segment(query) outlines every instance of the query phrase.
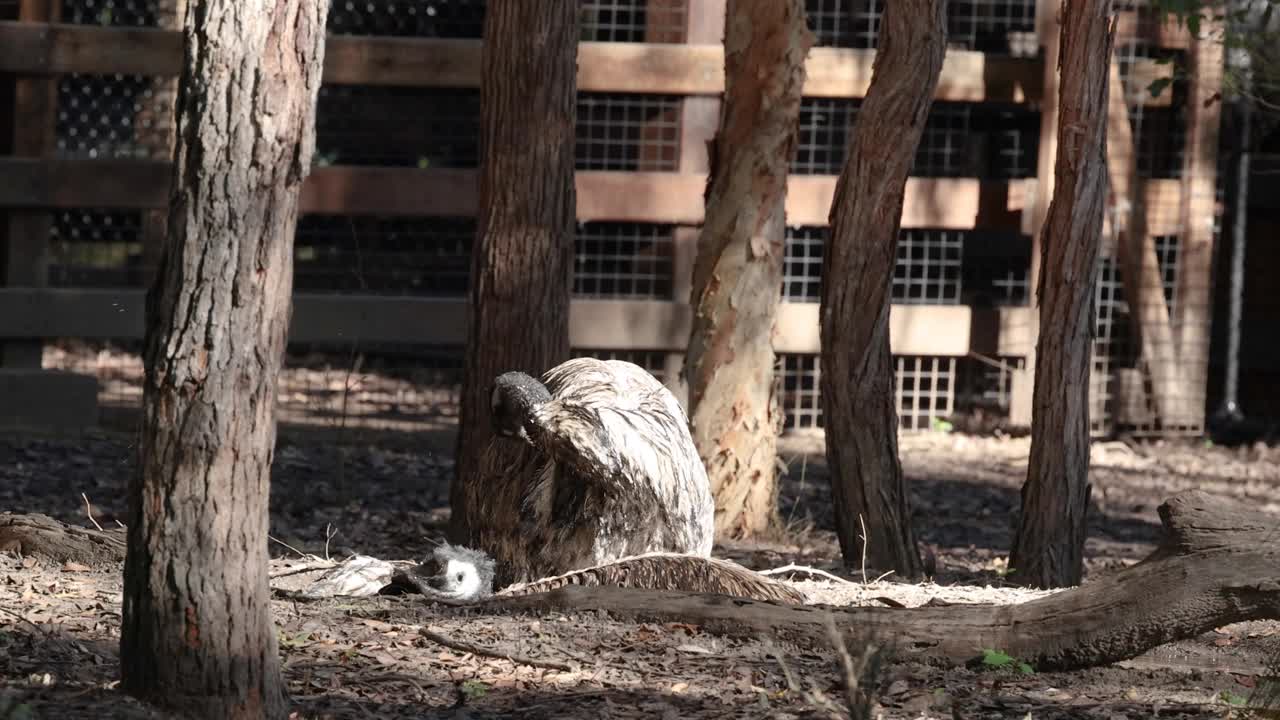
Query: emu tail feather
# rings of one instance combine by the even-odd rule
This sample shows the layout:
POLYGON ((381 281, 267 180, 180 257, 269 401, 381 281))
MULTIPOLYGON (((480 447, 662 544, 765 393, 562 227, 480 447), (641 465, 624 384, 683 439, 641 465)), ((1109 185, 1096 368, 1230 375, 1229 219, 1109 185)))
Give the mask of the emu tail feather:
POLYGON ((758 600, 802 604, 805 598, 799 591, 728 560, 673 553, 647 553, 538 580, 509 586, 499 591, 496 596, 520 596, 546 592, 571 585, 586 586, 610 586, 654 590, 671 590, 724 595, 758 600))

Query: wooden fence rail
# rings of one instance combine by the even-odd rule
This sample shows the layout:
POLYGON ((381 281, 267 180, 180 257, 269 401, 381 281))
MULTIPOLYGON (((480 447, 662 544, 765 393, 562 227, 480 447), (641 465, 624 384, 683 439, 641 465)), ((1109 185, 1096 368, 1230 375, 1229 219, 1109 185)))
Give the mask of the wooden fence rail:
MULTIPOLYGON (((0 21, 0 72, 31 74, 87 73, 92 74, 176 75, 181 67, 182 33, 172 30, 0 21)), ((326 43, 324 82, 335 84, 473 88, 479 85, 481 40, 330 35, 326 43)), ((579 45, 578 87, 581 91, 689 95, 719 95, 723 90, 723 48, 717 44, 621 43, 584 42, 579 45)), ((1040 98, 1044 73, 1039 59, 995 56, 970 51, 949 50, 935 96, 939 101, 1032 103, 1040 98)), ((869 84, 875 51, 822 47, 810 51, 804 95, 808 97, 862 98, 869 84)), ((1140 82, 1169 74, 1169 70, 1143 59, 1132 70, 1140 82)), ((1169 93, 1145 101, 1150 105, 1168 105, 1169 93)))
MULTIPOLYGON (((171 165, 164 161, 121 159, 47 159, 0 157, 0 208, 49 209, 83 208, 150 209, 167 206, 171 165)), ((345 166, 317 167, 305 183, 300 200, 301 211, 310 214, 461 217, 475 216, 477 199, 476 172, 469 169, 430 169, 345 166)), ((696 225, 702 222, 705 174, 673 172, 577 171, 578 220, 663 223, 696 225)), ((910 178, 907 183, 902 221, 903 228, 1018 230, 1033 180, 987 181, 964 178, 910 178)), ((826 226, 837 177, 822 175, 791 175, 785 212, 790 225, 826 226)), ((1174 234, 1179 226, 1180 180, 1147 180, 1145 205, 1152 235, 1174 234)))
MULTIPOLYGON (((301 343, 388 343, 412 345, 461 346, 465 340, 466 299, 307 293, 295 293, 290 341, 301 343)), ((143 338, 145 290, 134 289, 40 288, 0 288, 0 338, 46 339, 67 337, 127 340, 143 338)), ((966 356, 971 350, 994 355, 1019 354, 1028 326, 1027 308, 976 309, 961 305, 893 305, 890 316, 892 351, 902 355, 966 356)), ((572 346, 600 350, 635 350, 684 352, 690 331, 691 311, 685 302, 657 300, 576 299, 571 302, 570 337, 572 346)), ((808 354, 820 352, 817 303, 782 303, 774 347, 778 352, 808 354)))

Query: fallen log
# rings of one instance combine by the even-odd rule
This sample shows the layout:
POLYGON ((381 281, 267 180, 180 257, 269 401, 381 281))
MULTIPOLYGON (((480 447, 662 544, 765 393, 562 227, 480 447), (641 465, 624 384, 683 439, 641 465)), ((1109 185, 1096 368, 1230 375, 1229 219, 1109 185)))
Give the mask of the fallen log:
POLYGON ((20 555, 40 558, 59 563, 73 562, 92 567, 114 566, 124 561, 126 546, 124 529, 101 531, 69 525, 43 514, 18 514, 6 512, 0 514, 0 552, 12 552, 20 555))
POLYGON ((1002 651, 1043 671, 1091 667, 1133 658, 1152 648, 1243 620, 1280 619, 1280 520, 1242 505, 1195 490, 1175 496, 1158 508, 1165 535, 1159 549, 1138 564, 1044 598, 1013 605, 957 605, 910 608, 800 606, 686 592, 567 586, 541 594, 496 598, 475 607, 481 611, 595 611, 633 622, 688 622, 716 634, 743 637, 771 636, 804 646, 830 648, 831 639, 825 614, 832 613, 839 628, 859 639, 885 644, 899 659, 954 666, 975 661, 985 648, 1002 651))

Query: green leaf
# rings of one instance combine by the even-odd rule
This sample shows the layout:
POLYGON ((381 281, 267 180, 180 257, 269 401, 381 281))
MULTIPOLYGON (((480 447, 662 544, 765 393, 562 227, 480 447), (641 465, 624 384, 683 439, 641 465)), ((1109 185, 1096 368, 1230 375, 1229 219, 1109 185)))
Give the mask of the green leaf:
POLYGON ((1012 664, 1016 661, 1008 654, 998 650, 988 648, 983 650, 983 665, 990 667, 1005 667, 1012 664))
POLYGON ((1172 83, 1172 77, 1166 77, 1164 78, 1158 78, 1152 81, 1148 86, 1148 90, 1152 97, 1159 97, 1162 92, 1172 83))
POLYGON ((466 680, 460 684, 460 690, 467 698, 472 699, 483 697, 487 694, 489 688, 485 683, 475 680, 466 680))

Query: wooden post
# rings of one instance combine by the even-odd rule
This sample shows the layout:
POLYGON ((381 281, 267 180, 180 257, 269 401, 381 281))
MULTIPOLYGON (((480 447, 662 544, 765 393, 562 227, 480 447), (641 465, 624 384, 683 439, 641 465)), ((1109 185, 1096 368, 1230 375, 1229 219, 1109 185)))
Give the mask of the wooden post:
MULTIPOLYGON (((680 129, 679 171, 686 173, 708 173, 707 143, 713 139, 718 128, 721 99, 716 96, 688 96, 682 102, 680 129)), ((723 42, 727 0, 688 0, 685 41, 690 44, 719 44, 723 42)), ((692 271, 696 254, 699 232, 697 227, 679 227, 674 232, 673 283, 673 297, 676 301, 690 302, 692 271)), ((671 353, 667 355, 665 376, 667 385, 687 410, 688 407, 688 387, 682 376, 684 353, 671 353)))
POLYGON ((1182 186, 1181 259, 1174 313, 1183 390, 1180 412, 1174 422, 1179 425, 1165 430, 1198 432, 1203 429, 1212 313, 1213 248, 1216 207, 1216 179, 1219 133, 1222 103, 1220 95, 1224 69, 1223 43, 1215 38, 1222 23, 1209 20, 1200 37, 1192 37, 1188 54, 1190 85, 1187 101, 1187 129, 1182 186))
POLYGON ((1054 169, 1057 141, 1059 83, 1057 70, 1060 42, 1060 3, 1056 0, 1037 0, 1036 31, 1042 50, 1044 79, 1041 106, 1041 124, 1037 164, 1037 176, 1033 197, 1024 212, 1022 230, 1031 236, 1032 249, 1028 280, 1028 301, 1031 311, 1027 315, 1030 324, 1023 368, 1012 370, 1010 406, 1010 420, 1013 425, 1029 426, 1031 422, 1035 367, 1035 350, 1039 329, 1038 297, 1042 255, 1041 237, 1054 187, 1054 169))
MULTIPOLYGON (((5 248, 3 285, 10 287, 42 287, 48 284, 49 238, 53 216, 48 210, 14 209, 9 212, 7 222, 7 244, 5 248)), ((39 158, 51 156, 56 149, 56 104, 58 81, 56 77, 17 77, 15 81, 13 152, 14 156, 39 158)), ((42 368, 43 342, 37 338, 0 342, 0 368, 42 368)), ((57 22, 61 4, 56 0, 21 0, 19 7, 19 20, 30 22, 57 22)))

